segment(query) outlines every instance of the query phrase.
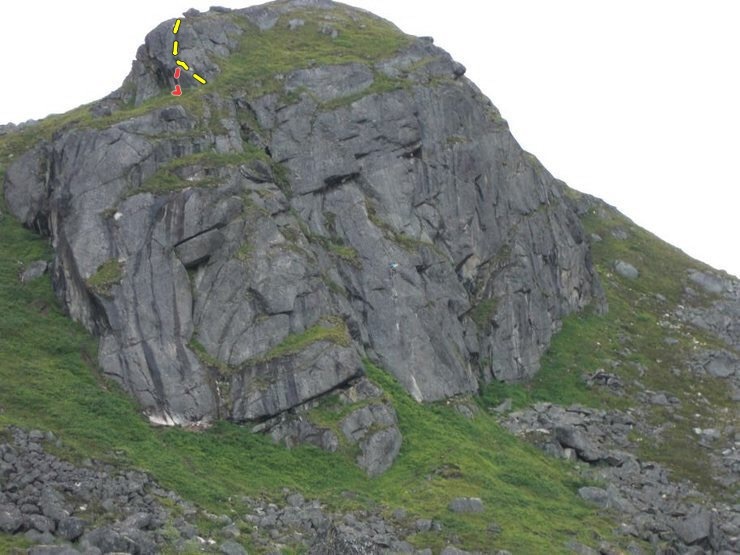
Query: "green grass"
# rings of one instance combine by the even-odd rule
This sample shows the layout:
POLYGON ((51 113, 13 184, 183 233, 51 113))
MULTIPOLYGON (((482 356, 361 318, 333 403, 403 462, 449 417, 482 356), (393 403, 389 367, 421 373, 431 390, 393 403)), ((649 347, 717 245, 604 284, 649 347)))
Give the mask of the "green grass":
POLYGON ((223 375, 227 375, 235 371, 225 363, 209 354, 203 345, 195 339, 191 339, 188 346, 198 358, 206 367, 218 370, 223 375))
POLYGON ((496 308, 496 299, 490 298, 481 301, 471 309, 470 315, 476 325, 480 329, 486 329, 490 327, 491 320, 496 308))
POLYGON ((0 533, 0 553, 7 555, 24 555, 27 553, 27 549, 33 545, 33 543, 26 539, 24 536, 20 535, 13 536, 5 533, 0 533))
POLYGON ((345 347, 349 346, 351 342, 345 323, 339 318, 333 317, 326 318, 320 323, 307 329, 303 332, 289 335, 284 339, 259 358, 257 362, 264 362, 278 358, 293 355, 303 350, 313 344, 321 341, 334 343, 345 347))
POLYGON ((386 239, 393 242, 400 247, 405 250, 412 253, 418 252, 419 248, 426 247, 432 248, 438 255, 445 259, 445 254, 438 250, 436 246, 431 243, 416 239, 404 233, 396 231, 391 225, 383 220, 377 213, 376 203, 371 199, 365 197, 365 204, 368 218, 383 234, 386 239))
POLYGON ((357 268, 361 268, 361 260, 358 252, 354 247, 347 245, 340 239, 336 237, 329 237, 313 234, 305 226, 302 230, 309 241, 319 245, 327 251, 331 255, 357 268))
POLYGON ((238 52, 222 61, 222 74, 214 81, 219 89, 231 92, 244 90, 253 97, 283 89, 279 77, 297 69, 323 65, 344 64, 354 62, 373 64, 381 59, 389 57, 409 43, 410 39, 389 22, 368 14, 362 14, 345 7, 330 10, 312 10, 292 11, 281 18, 271 30, 261 31, 237 17, 233 20, 244 28, 244 33, 238 52), (287 27, 290 19, 303 19, 306 24, 292 31, 287 27), (336 38, 321 32, 321 27, 328 25, 340 32, 336 38))
POLYGON ((87 279, 86 283, 91 290, 101 295, 110 295, 112 286, 121 282, 123 274, 123 264, 116 259, 110 259, 101 265, 92 276, 87 279))
POLYGON ((320 108, 325 111, 331 111, 349 105, 366 96, 377 94, 381 94, 409 88, 412 84, 409 80, 402 78, 392 78, 378 72, 374 72, 373 83, 366 89, 360 92, 338 98, 320 103, 320 108))
POLYGON ((248 263, 251 260, 254 248, 252 244, 248 240, 246 237, 244 241, 237 251, 236 255, 236 259, 244 263, 248 263))

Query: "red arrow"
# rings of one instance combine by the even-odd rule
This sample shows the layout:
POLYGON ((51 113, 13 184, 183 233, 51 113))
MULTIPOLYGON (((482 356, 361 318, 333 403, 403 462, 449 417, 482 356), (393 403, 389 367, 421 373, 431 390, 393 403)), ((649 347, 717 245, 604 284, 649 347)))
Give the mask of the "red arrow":
POLYGON ((175 70, 174 77, 175 79, 179 79, 180 77, 181 70, 178 66, 175 70))
POLYGON ((181 96, 182 94, 181 86, 178 84, 177 86, 176 84, 175 90, 170 93, 174 96, 181 96))

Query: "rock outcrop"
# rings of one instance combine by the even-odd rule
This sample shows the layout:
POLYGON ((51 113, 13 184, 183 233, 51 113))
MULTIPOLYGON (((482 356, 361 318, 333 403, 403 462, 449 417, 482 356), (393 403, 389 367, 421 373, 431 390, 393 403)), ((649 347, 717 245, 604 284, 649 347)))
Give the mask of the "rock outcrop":
MULTIPOLYGON (((172 22, 166 22, 148 35, 123 88, 89 109, 97 124, 71 124, 22 155, 8 168, 4 190, 8 207, 25 225, 51 237, 56 252, 52 270, 55 289, 71 316, 101 337, 99 360, 106 374, 116 379, 135 397, 154 422, 179 424, 216 419, 264 420, 340 387, 362 374, 361 357, 366 356, 393 373, 419 402, 477 390, 480 384, 494 379, 513 381, 532 377, 563 316, 604 300, 581 225, 563 186, 517 144, 495 108, 464 75, 464 68, 427 39, 409 37, 372 15, 328 1, 295 0, 229 12, 221 9, 185 16, 179 38, 187 62, 209 78, 206 86, 189 83, 182 100, 168 98, 174 61, 171 55, 172 22), (241 42, 277 40, 288 33, 302 33, 321 44, 323 58, 270 68, 270 59, 250 59, 241 42), (395 46, 374 60, 343 50, 337 39, 362 25, 395 46), (128 113, 129 107, 148 101, 152 109, 128 113)), ((384 450, 396 450, 397 438, 376 435, 384 450)))

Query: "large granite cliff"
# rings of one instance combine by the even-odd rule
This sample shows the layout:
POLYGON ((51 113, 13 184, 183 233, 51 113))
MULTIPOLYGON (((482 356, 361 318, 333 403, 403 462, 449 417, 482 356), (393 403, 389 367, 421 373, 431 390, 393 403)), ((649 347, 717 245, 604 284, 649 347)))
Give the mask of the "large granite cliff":
POLYGON ((565 187, 518 145, 494 105, 464 76, 465 68, 427 38, 410 37, 374 15, 325 0, 295 0, 235 11, 187 12, 179 31, 180 57, 209 80, 202 86, 184 72, 182 98, 172 98, 174 59, 171 52, 174 20, 163 23, 147 37, 122 88, 89 108, 86 119, 70 124, 19 157, 8 167, 4 189, 8 207, 24 224, 50 236, 54 246, 53 281, 68 313, 101 338, 100 365, 136 398, 153 421, 181 424, 219 418, 260 422, 351 382, 362 373, 361 358, 367 357, 391 371, 419 402, 475 391, 489 380, 517 381, 532 376, 563 317, 590 304, 605 306, 582 225, 565 187))

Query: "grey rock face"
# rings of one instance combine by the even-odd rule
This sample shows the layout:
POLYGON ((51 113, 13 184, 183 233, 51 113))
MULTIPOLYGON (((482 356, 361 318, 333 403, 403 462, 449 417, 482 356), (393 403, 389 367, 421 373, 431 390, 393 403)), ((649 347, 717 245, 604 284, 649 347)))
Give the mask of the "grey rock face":
POLYGON ((588 462, 595 462, 604 458, 603 452, 597 446, 588 436, 584 429, 574 426, 558 426, 555 430, 555 437, 560 444, 564 447, 573 449, 580 458, 588 462))
MULTIPOLYGON (((282 91, 261 96, 209 94, 202 115, 177 103, 100 129, 67 129, 23 154, 8 168, 4 190, 9 209, 28 226, 52 237, 54 247, 53 284, 70 315, 101 337, 100 364, 135 397, 153 422, 180 425, 224 416, 238 421, 267 419, 336 388, 361 373, 360 356, 366 356, 394 374, 419 402, 478 390, 479 384, 494 379, 513 381, 533 376, 563 316, 604 299, 590 260, 588 241, 562 185, 516 143, 494 107, 463 74, 464 68, 427 40, 417 39, 390 58, 372 62, 298 68, 281 76, 282 91), (351 337, 351 346, 314 342, 301 351, 277 358, 267 356, 284 341, 306 334, 328 317, 339 318, 351 337), (211 152, 241 158, 239 162, 211 167, 195 154, 211 152), (404 87, 377 93, 373 87, 379 79, 403 79, 404 87), (180 186, 161 189, 153 185, 163 173, 180 180, 180 186)), ((214 84, 243 32, 233 19, 242 16, 267 33, 281 20, 288 26, 297 9, 336 10, 332 1, 295 1, 224 12, 189 13, 180 32, 184 59, 214 84)), ((171 69, 172 20, 148 34, 124 87, 97 107, 110 111, 169 92, 171 69)), ((368 443, 373 453, 394 453, 399 438, 387 431, 368 443)))

